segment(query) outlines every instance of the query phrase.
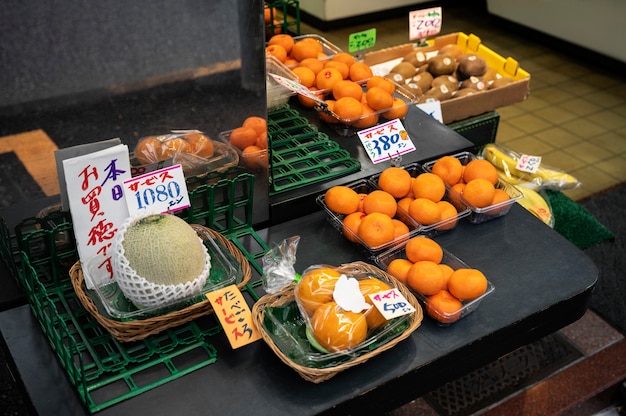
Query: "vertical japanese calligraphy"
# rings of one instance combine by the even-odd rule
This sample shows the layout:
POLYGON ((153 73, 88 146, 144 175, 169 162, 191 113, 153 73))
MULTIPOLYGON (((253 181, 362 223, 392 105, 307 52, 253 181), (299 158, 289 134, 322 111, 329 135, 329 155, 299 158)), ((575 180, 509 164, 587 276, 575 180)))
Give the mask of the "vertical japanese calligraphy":
POLYGON ((253 321, 251 312, 239 288, 235 284, 227 287, 205 294, 213 307, 214 311, 224 330, 233 349, 246 345, 261 338, 260 334, 256 328, 253 321))

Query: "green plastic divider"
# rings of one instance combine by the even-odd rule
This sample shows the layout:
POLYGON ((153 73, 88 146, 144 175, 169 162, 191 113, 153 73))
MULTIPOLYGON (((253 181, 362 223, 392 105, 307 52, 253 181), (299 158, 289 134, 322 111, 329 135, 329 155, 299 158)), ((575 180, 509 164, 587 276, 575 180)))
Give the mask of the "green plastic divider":
MULTIPOLYGON (((193 321, 134 342, 121 343, 109 334, 82 306, 76 295, 69 277, 69 269, 78 259, 69 212, 53 211, 40 218, 28 218, 21 221, 12 234, 4 219, 0 218, 0 255, 15 279, 25 290, 31 310, 59 361, 88 411, 94 413, 216 362, 219 355, 209 339, 223 331, 214 315, 203 316, 193 321)), ((244 297, 252 304, 260 297, 262 268, 260 261, 268 246, 252 228, 251 219, 254 175, 245 173, 230 179, 218 179, 215 183, 199 185, 190 191, 191 208, 176 213, 186 220, 212 228, 231 240, 240 248, 253 269, 253 278, 243 289, 244 297)))

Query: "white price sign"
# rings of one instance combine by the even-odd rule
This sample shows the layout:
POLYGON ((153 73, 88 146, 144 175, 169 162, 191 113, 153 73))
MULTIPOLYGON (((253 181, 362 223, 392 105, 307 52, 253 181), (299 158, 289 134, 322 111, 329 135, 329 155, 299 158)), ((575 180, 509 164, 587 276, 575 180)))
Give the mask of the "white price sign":
POLYGON ((541 163, 541 156, 534 156, 522 154, 517 163, 516 169, 526 172, 531 173, 536 173, 541 163))
POLYGON ((415 150, 415 147, 403 125, 399 119, 395 119, 385 123, 366 129, 359 131, 358 135, 369 156, 373 163, 379 163, 386 160, 393 159, 415 150))
POLYGON ((388 320, 415 312, 415 308, 410 304, 397 288, 393 288, 388 290, 371 294, 369 296, 373 304, 381 313, 384 317, 388 320))
POLYGON ((135 177, 124 182, 124 189, 125 197, 130 215, 134 215, 138 211, 146 210, 162 213, 173 212, 190 206, 189 198, 183 171, 181 165, 176 165, 151 172, 135 177))
POLYGON ((285 87, 298 94, 303 95, 316 101, 323 105, 326 105, 325 102, 308 89, 299 83, 284 77, 271 73, 270 74, 276 82, 285 87))
POLYGON ((440 7, 431 8, 409 12, 409 36, 410 40, 421 40, 440 33, 442 25, 442 8, 440 7))

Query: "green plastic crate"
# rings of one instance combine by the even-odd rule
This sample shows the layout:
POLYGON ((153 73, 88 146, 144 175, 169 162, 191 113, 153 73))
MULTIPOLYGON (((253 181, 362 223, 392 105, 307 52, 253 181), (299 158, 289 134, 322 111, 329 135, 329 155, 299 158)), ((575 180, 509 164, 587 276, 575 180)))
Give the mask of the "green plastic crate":
POLYGON ((276 0, 274 1, 264 1, 265 6, 269 8, 270 12, 270 23, 265 26, 267 39, 276 33, 285 33, 294 36, 300 35, 300 15, 299 0, 276 0))

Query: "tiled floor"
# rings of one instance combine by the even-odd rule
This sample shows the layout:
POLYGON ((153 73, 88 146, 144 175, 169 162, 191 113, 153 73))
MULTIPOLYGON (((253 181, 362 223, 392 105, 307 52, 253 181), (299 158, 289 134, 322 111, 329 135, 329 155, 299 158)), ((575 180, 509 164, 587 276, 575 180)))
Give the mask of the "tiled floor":
MULTIPOLYGON (((458 32, 473 33, 480 37, 485 45, 501 55, 515 58, 522 68, 531 73, 530 96, 526 101, 497 109, 501 117, 496 142, 520 153, 542 156, 543 163, 565 171, 575 176, 581 183, 581 187, 563 192, 572 199, 578 200, 623 182, 626 177, 626 78, 622 69, 593 65, 592 60, 585 61, 580 50, 563 51, 560 47, 536 37, 524 35, 525 31, 507 30, 503 21, 488 15, 487 11, 460 5, 443 8, 443 34, 458 32)), ((577 364, 560 371, 561 378, 554 377, 484 412, 490 414, 552 414, 583 415, 594 414, 609 405, 614 396, 603 397, 599 392, 606 389, 601 376, 585 388, 589 390, 583 398, 582 387, 562 391, 559 382, 571 386, 571 380, 580 378, 583 371, 594 372, 577 364), (556 388, 563 392, 562 402, 557 399, 556 388), (597 400, 586 400, 597 394, 597 400)), ((349 34, 376 27, 377 33, 375 50, 409 42, 407 16, 393 18, 322 31, 304 22, 301 27, 302 33, 316 33, 345 50, 349 34)), ((561 330, 588 358, 624 342, 624 336, 590 310, 581 320, 561 330)), ((389 413, 394 416, 421 414, 438 415, 424 400, 419 399, 389 413)))

